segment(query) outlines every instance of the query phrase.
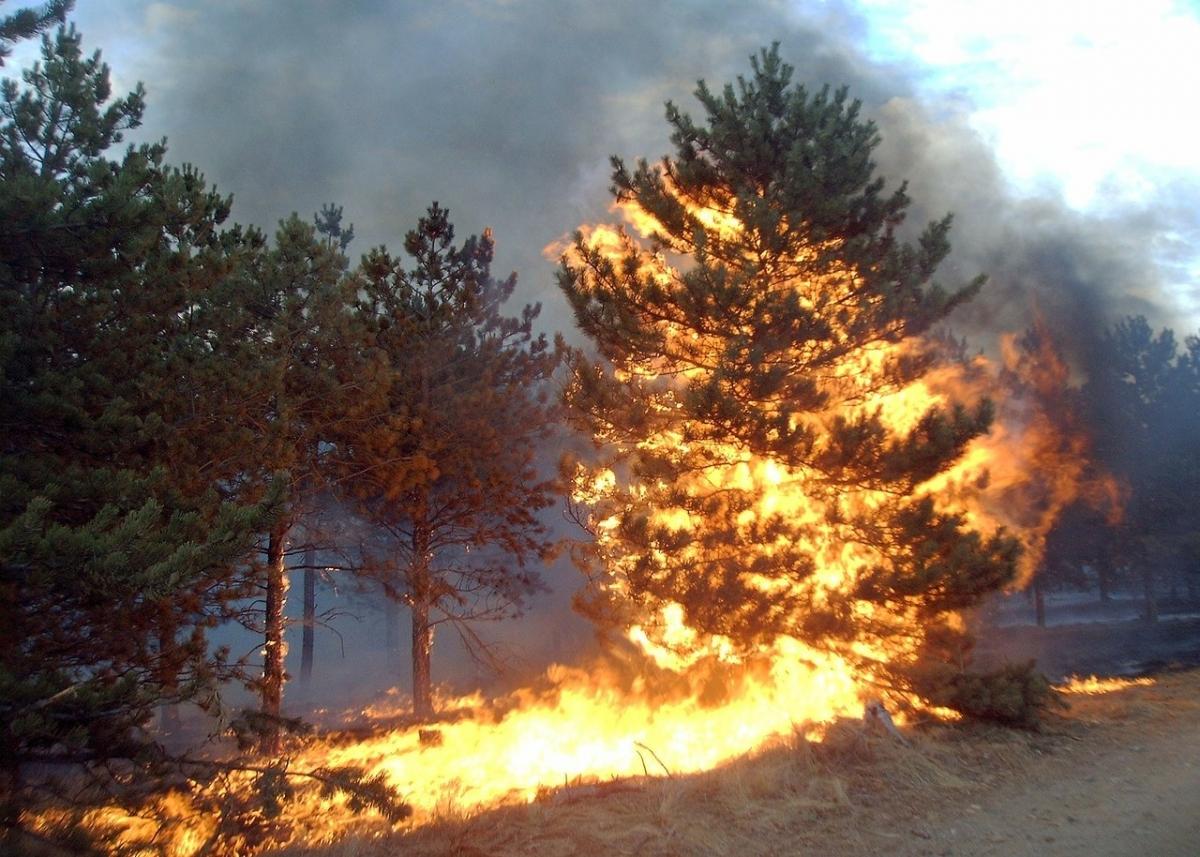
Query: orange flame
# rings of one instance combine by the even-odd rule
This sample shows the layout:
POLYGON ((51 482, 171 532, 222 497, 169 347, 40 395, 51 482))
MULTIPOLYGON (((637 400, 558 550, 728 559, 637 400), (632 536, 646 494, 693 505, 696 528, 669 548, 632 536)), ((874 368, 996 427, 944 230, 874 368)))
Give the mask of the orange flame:
POLYGON ((1072 695, 1102 695, 1134 687, 1146 687, 1155 685, 1154 679, 1148 677, 1128 678, 1103 678, 1094 676, 1072 677, 1056 687, 1060 692, 1072 695))
MULTIPOLYGON (((912 633, 885 644, 857 642, 843 653, 819 651, 793 638, 780 637, 748 654, 720 636, 702 634, 686 624, 682 607, 669 601, 639 615, 625 633, 640 658, 631 666, 551 667, 538 689, 527 688, 486 704, 479 696, 442 702, 451 719, 436 726, 437 741, 424 740, 417 729, 400 729, 344 743, 333 739, 309 744, 294 761, 297 769, 356 764, 382 775, 414 805, 416 822, 508 801, 526 801, 562 783, 705 770, 796 730, 815 737, 837 717, 860 715, 865 702, 881 694, 869 664, 913 656, 921 642, 921 622, 916 615, 879 616, 882 607, 862 601, 855 608, 863 615, 911 627, 912 633)), ((1086 476, 1086 442, 1077 426, 1053 410, 1069 379, 1047 338, 1034 351, 1006 338, 1002 368, 983 357, 940 364, 916 383, 900 386, 888 380, 886 366, 904 355, 921 353, 932 344, 906 339, 853 351, 829 368, 823 383, 835 391, 836 410, 802 417, 821 423, 856 413, 878 412, 888 429, 904 434, 932 407, 988 397, 998 405, 992 432, 973 440, 954 466, 914 489, 942 508, 962 512, 982 532, 1004 528, 1020 536, 1025 548, 1019 586, 1034 572, 1052 522, 1065 505, 1088 495, 1116 510, 1119 496, 1111 482, 1086 476)), ((793 584, 823 592, 848 592, 872 559, 871 552, 830 520, 823 498, 807 490, 804 472, 729 444, 709 451, 723 463, 680 487, 701 492, 741 488, 759 499, 736 520, 744 528, 780 515, 808 527, 805 548, 818 562, 818 573, 798 585, 763 577, 755 583, 765 589, 793 584)), ((575 499, 591 507, 599 553, 615 566, 610 585, 620 594, 623 556, 603 550, 614 537, 623 496, 648 489, 611 470, 579 469, 573 488, 575 499)), ((293 839, 315 844, 334 839, 358 823, 341 797, 322 798, 313 793, 288 806, 283 821, 293 839)), ((185 857, 197 853, 213 830, 212 820, 179 821, 178 797, 169 797, 153 810, 157 818, 177 820, 167 851, 185 857)), ((586 246, 618 260, 637 244, 625 232, 603 225, 580 228, 586 246)), ((813 302, 855 292, 854 272, 821 273, 827 279, 800 298, 813 302)), ((164 836, 133 817, 107 810, 91 819, 96 826, 124 824, 129 842, 164 836)), ((692 215, 723 238, 735 237, 741 226, 726 210, 691 206, 692 215)), ((654 511, 656 525, 677 531, 702 526, 685 507, 665 504, 654 511)), ((625 201, 616 207, 635 231, 647 236, 662 231, 653 216, 625 201)), ((700 361, 682 370, 652 362, 622 368, 631 375, 670 379, 699 371, 700 361)), ((883 492, 855 487, 840 499, 867 513, 888 500, 883 492)), ((684 448, 693 441, 666 430, 638 441, 641 449, 684 448)), ((667 329, 680 354, 700 354, 712 344, 691 333, 667 329)), ((663 255, 640 251, 642 273, 654 279, 673 276, 663 255)), ((572 252, 563 244, 552 244, 546 252, 572 252)), ((364 715, 374 720, 385 713, 375 708, 364 715)), ((788 287, 805 289, 801 277, 788 287)))

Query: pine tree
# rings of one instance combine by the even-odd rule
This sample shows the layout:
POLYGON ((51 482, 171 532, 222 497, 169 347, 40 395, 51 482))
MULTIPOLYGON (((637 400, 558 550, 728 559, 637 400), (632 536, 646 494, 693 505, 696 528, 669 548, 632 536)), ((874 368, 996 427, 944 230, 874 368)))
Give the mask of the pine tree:
POLYGON ((74 6, 74 0, 52 0, 39 8, 24 8, 0 18, 0 66, 3 66, 15 43, 43 32, 55 23, 64 23, 67 15, 74 6))
MULTIPOLYGON (((318 570, 315 546, 311 534, 304 551, 303 574, 301 681, 306 684, 311 680, 313 667, 315 643, 315 630, 317 622, 316 595, 318 570)), ((329 248, 344 255, 354 236, 354 225, 342 227, 343 207, 327 204, 314 217, 314 226, 329 248)))
POLYGON ((220 445, 226 434, 210 405, 215 363, 201 307, 259 248, 256 235, 222 225, 230 206, 195 170, 167 168, 162 144, 131 146, 115 161, 105 156, 142 117, 142 91, 114 100, 100 55, 85 57, 73 27, 43 40, 43 62, 24 72, 24 86, 6 79, 0 101, 0 498, 0 765, 5 800, 19 800, 18 774, 26 764, 146 758, 154 739, 145 729, 157 704, 188 699, 205 702, 231 671, 221 652, 211 652, 205 634, 232 601, 244 595, 235 573, 276 499, 269 490, 247 504, 227 489, 220 445))
POLYGON ((319 234, 317 228, 294 215, 281 223, 272 246, 255 256, 230 283, 220 302, 212 302, 217 340, 215 348, 226 369, 219 401, 232 404, 228 421, 240 427, 241 442, 228 461, 245 496, 260 497, 279 479, 284 489, 282 509, 261 541, 261 562, 252 566, 253 582, 261 594, 263 609, 243 612, 243 620, 264 638, 263 674, 257 686, 261 693, 265 750, 272 753, 277 747, 278 732, 269 725, 280 717, 285 676, 285 604, 288 587, 288 557, 315 540, 319 500, 330 487, 324 452, 344 406, 345 386, 339 383, 338 368, 351 348, 347 340, 351 292, 345 277, 348 266, 340 245, 319 234), (292 534, 302 521, 305 525, 305 544, 292 546, 292 534))
MULTIPOLYGON (((307 228, 292 226, 270 254, 257 231, 224 226, 231 205, 194 170, 164 166, 165 144, 131 146, 115 161, 106 155, 142 117, 142 90, 114 100, 100 55, 85 58, 73 27, 43 41, 43 62, 24 72, 25 86, 5 80, 0 103, 0 850, 7 854, 33 840, 39 854, 61 833, 71 853, 86 851, 99 819, 73 830, 92 802, 135 806, 172 790, 172 800, 192 798, 194 812, 217 815, 219 842, 240 853, 293 786, 347 794, 352 806, 373 806, 397 821, 409 811, 379 779, 350 768, 294 771, 286 758, 250 764, 168 753, 150 727, 156 707, 186 700, 218 710, 222 685, 247 675, 206 633, 238 612, 255 593, 254 542, 294 509, 288 481, 245 454, 261 437, 279 449, 294 432, 265 422, 279 402, 263 379, 279 380, 279 359, 262 368, 243 358, 264 356, 263 342, 253 338, 279 304, 248 302, 256 285, 269 297, 294 248, 307 245, 318 259, 329 251, 307 228), (61 830, 25 831, 25 811, 57 800, 61 830), (235 773, 256 775, 263 788, 204 792, 203 784, 235 773)), ((174 821, 169 813, 144 844, 157 849, 174 821)), ((300 283, 312 259, 291 265, 300 283)))
MULTIPOLYGON (((1200 481, 1200 460, 1195 441, 1200 425, 1200 376, 1197 358, 1200 345, 1195 337, 1187 337, 1182 348, 1170 328, 1155 333, 1144 317, 1132 317, 1119 321, 1103 334, 1101 350, 1084 390, 1100 462, 1121 481, 1129 495, 1118 520, 1094 520, 1085 542, 1105 545, 1108 560, 1133 572, 1145 601, 1145 619, 1155 621, 1158 616, 1158 589, 1162 579, 1178 579, 1178 571, 1192 563, 1199 529, 1193 499, 1200 481)), ((1183 578, 1193 592, 1197 585, 1187 577, 1183 578)))
POLYGON ((895 236, 909 203, 904 186, 887 193, 871 159, 879 134, 844 90, 811 92, 796 84, 775 46, 752 59, 753 74, 715 93, 702 82, 695 93, 706 114, 700 124, 669 102, 666 111, 675 153, 658 164, 613 162, 613 192, 618 204, 651 235, 647 250, 623 232, 581 232, 563 262, 558 281, 600 359, 575 356, 566 400, 577 426, 598 438, 602 461, 577 467, 575 494, 588 505, 596 543, 585 569, 593 583, 584 608, 613 626, 636 630, 664 649, 729 649, 746 653, 786 636, 859 662, 883 684, 969 707, 977 701, 955 684, 968 642, 951 616, 1013 580, 1019 545, 1003 532, 980 533, 921 486, 956 462, 970 441, 988 431, 993 409, 988 401, 926 406, 908 392, 939 361, 937 340, 925 334, 982 286, 982 278, 947 292, 931 279, 948 251, 949 217, 929 225, 911 246, 895 236))
POLYGON ((365 256, 357 273, 361 395, 344 424, 353 429, 335 442, 343 486, 365 518, 386 532, 388 556, 379 560, 376 573, 388 596, 406 603, 411 614, 414 712, 422 719, 433 714, 431 660, 435 626, 450 622, 469 645, 479 642, 469 623, 503 617, 521 609, 522 599, 540 586, 540 575, 531 565, 550 545, 537 512, 551 503, 553 482, 537 474, 534 455, 553 427, 554 406, 547 400, 547 383, 559 361, 559 350, 532 329, 540 308, 526 305, 519 317, 502 316, 502 306, 515 288, 515 275, 498 281, 489 274, 494 247, 490 236, 472 237, 456 248, 448 212, 435 203, 405 239, 405 252, 414 261, 411 270, 381 248, 365 256))

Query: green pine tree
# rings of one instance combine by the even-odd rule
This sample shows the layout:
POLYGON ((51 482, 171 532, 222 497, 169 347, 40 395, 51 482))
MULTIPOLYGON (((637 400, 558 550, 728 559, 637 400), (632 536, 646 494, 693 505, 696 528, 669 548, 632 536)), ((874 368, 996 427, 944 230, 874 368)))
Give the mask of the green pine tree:
MULTIPOLYGON (((84 55, 73 27, 43 40, 43 60, 0 91, 0 812, 0 851, 52 848, 45 831, 26 830, 24 812, 56 805, 65 821, 48 834, 73 853, 89 853, 109 835, 94 822, 78 827, 88 806, 117 802, 143 809, 170 789, 193 802, 194 813, 216 817, 217 837, 205 845, 240 853, 264 835, 262 820, 278 810, 281 798, 303 788, 347 795, 351 806, 374 807, 396 821, 410 811, 381 780, 354 769, 294 770, 286 757, 251 761, 171 754, 150 726, 155 708, 186 700, 219 711, 221 687, 232 680, 256 680, 208 640, 208 629, 241 615, 271 580, 253 557, 261 537, 294 520, 313 479, 315 425, 329 414, 326 338, 347 307, 339 291, 346 265, 339 249, 294 218, 283 224, 273 248, 256 231, 224 226, 230 206, 194 169, 165 166, 165 144, 131 146, 115 161, 107 155, 142 118, 142 90, 113 100, 104 63, 84 55), (204 785, 234 774, 253 776, 262 788, 222 792, 204 785)), ((238 734, 273 735, 282 721, 253 715, 232 721, 238 734)), ((154 848, 171 838, 172 816, 166 814, 144 844, 154 848)))
POLYGON ((27 7, 10 14, 0 17, 0 66, 4 65, 5 60, 11 55, 12 48, 15 43, 43 32, 55 23, 63 23, 74 5, 74 0, 51 0, 40 7, 27 7))
POLYGON ((911 246, 895 236, 909 202, 903 186, 887 193, 870 157, 880 137, 843 90, 813 92, 794 84, 775 46, 752 59, 754 73, 715 93, 702 83, 696 92, 706 118, 699 124, 671 103, 665 111, 675 152, 656 166, 640 160, 632 170, 614 157, 613 194, 636 220, 650 218, 651 248, 643 249, 626 234, 579 233, 558 280, 599 360, 576 356, 566 399, 576 424, 599 441, 602 460, 577 468, 575 494, 589 505, 596 541, 585 568, 593 585, 583 607, 616 628, 639 627, 658 644, 673 648, 671 625, 676 614, 694 631, 746 653, 785 635, 858 662, 886 685, 971 708, 971 694, 952 690, 969 643, 950 617, 1014 579, 1018 543, 1003 532, 979 532, 920 486, 955 463, 971 440, 988 431, 993 409, 987 401, 924 408, 907 417, 893 412, 896 401, 940 359, 937 340, 925 334, 982 286, 982 278, 947 292, 931 280, 948 249, 949 217, 929 225, 911 246))
POLYGON ((113 160, 107 154, 143 116, 142 90, 112 99, 106 66, 95 56, 85 57, 73 27, 44 39, 42 62, 24 72, 24 85, 6 79, 0 99, 0 464, 0 768, 7 825, 22 797, 19 774, 30 764, 152 758, 153 737, 146 728, 156 705, 187 699, 205 702, 232 670, 221 652, 211 652, 205 634, 234 600, 245 596, 236 572, 276 500, 270 491, 253 503, 239 503, 222 462, 223 421, 211 410, 215 364, 202 306, 258 249, 255 235, 222 226, 230 206, 195 170, 166 167, 163 144, 133 146, 113 160))

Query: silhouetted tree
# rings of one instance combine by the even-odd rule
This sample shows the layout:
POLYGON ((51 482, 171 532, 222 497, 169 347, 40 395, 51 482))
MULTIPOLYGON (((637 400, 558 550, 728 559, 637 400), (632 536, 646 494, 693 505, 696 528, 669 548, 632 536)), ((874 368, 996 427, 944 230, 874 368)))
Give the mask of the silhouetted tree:
POLYGON ((1131 317, 1116 323, 1104 334, 1100 356, 1083 391, 1091 409, 1090 421, 1100 462, 1120 479, 1128 492, 1121 520, 1098 528, 1094 538, 1106 546, 1109 561, 1120 567, 1132 569, 1141 586, 1147 620, 1154 621, 1158 614, 1157 579, 1165 568, 1181 562, 1186 550, 1190 502, 1200 484, 1195 438, 1200 426, 1200 398, 1188 390, 1195 389, 1190 358, 1180 354, 1173 331, 1165 329, 1155 334, 1144 317, 1131 317))

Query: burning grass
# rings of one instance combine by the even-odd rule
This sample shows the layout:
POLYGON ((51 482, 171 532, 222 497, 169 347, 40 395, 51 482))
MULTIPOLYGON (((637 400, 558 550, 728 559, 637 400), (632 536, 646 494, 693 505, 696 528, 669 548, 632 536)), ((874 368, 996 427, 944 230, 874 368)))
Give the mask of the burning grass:
MULTIPOLYGON (((421 827, 389 836, 352 838, 324 847, 286 849, 287 857, 370 857, 454 855, 478 856, 603 854, 676 855, 977 853, 936 847, 932 843, 996 810, 990 803, 1011 790, 1022 792, 1045 776, 1062 776, 1081 756, 1094 762, 1128 744, 1133 734, 1141 741, 1172 740, 1181 723, 1200 708, 1200 671, 1169 676, 1159 681, 1122 681, 1106 694, 1072 697, 1071 711, 1051 717, 1041 731, 1014 730, 985 725, 932 723, 903 728, 905 743, 875 730, 859 719, 843 718, 830 725, 820 742, 792 734, 708 772, 666 777, 635 777, 546 789, 531 802, 475 813, 443 812, 421 827)), ((1090 769, 1071 786, 1087 791, 1098 772, 1090 769)), ((991 834, 975 846, 995 849, 1000 835, 991 834)), ((993 853, 1045 853, 1021 850, 1010 843, 993 853)))
MULTIPOLYGON (((679 713, 641 686, 641 710, 627 711, 602 729, 565 716, 572 706, 591 705, 613 714, 623 690, 612 675, 605 691, 582 703, 582 688, 604 687, 592 674, 558 677, 559 685, 534 697, 531 689, 494 703, 490 710, 462 707, 434 726, 379 729, 375 734, 331 733, 291 745, 289 763, 295 771, 355 762, 399 787, 415 812, 395 825, 376 813, 353 812, 349 796, 298 786, 274 814, 221 818, 221 794, 206 794, 208 813, 197 815, 197 804, 178 791, 135 812, 99 811, 82 820, 87 828, 122 832, 114 841, 136 854, 177 856, 273 853, 327 857, 442 854, 487 855, 610 853, 651 854, 765 854, 809 844, 820 853, 824 840, 838 836, 859 854, 897 838, 922 838, 930 808, 972 804, 980 790, 1016 771, 1035 771, 1037 760, 1073 741, 1091 742, 1105 725, 1157 721, 1182 705, 1200 709, 1200 672, 1168 680, 1087 678, 1070 680, 1058 688, 1070 696, 1071 712, 1049 716, 1042 731, 1014 730, 963 721, 952 723, 925 713, 894 731, 877 717, 862 717, 863 707, 832 714, 821 724, 796 724, 784 710, 774 712, 785 726, 772 734, 771 705, 787 705, 781 697, 755 708, 729 704, 708 701, 716 713, 690 712, 681 720, 695 731, 678 749, 651 728, 669 731, 679 713), (590 747, 596 758, 581 768, 563 743, 590 747), (710 754, 725 753, 716 763, 698 750, 706 736, 710 754)), ((248 772, 216 780, 209 788, 237 794, 260 786, 248 772)))
MULTIPOLYGON (((480 813, 440 815, 424 826, 397 837, 351 840, 315 852, 295 848, 287 854, 376 857, 399 853, 418 855, 470 854, 475 857, 507 855, 644 854, 722 854, 777 853, 781 843, 817 842, 831 830, 848 824, 881 793, 888 792, 895 809, 915 812, 928 793, 954 793, 969 789, 977 773, 974 760, 960 758, 960 748, 942 732, 908 733, 906 743, 872 730, 859 720, 843 719, 833 723, 821 741, 812 741, 799 734, 784 737, 715 769, 694 774, 632 778, 576 784, 545 790, 532 802, 480 813)), ((1026 761, 1032 753, 1029 734, 989 729, 975 733, 991 762, 1011 766, 1026 761)))
POLYGON ((1060 692, 1070 695, 1099 695, 1106 694, 1132 687, 1146 687, 1155 685, 1154 679, 1148 677, 1126 678, 1104 678, 1093 675, 1084 677, 1078 676, 1070 677, 1057 688, 1060 692))

